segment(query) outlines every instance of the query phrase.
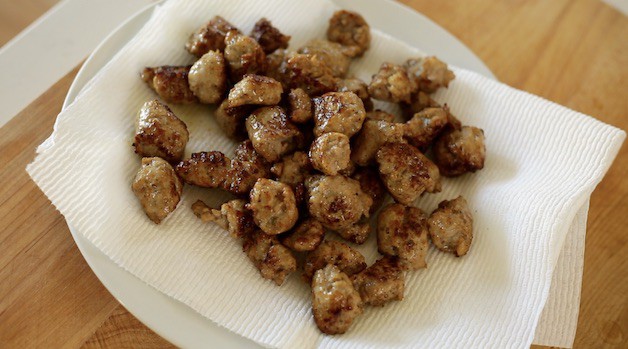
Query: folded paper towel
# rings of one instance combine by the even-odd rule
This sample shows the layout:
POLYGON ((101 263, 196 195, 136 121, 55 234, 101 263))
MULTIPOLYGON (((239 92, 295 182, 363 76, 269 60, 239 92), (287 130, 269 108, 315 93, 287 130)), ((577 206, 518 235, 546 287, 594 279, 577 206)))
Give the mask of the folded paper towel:
MULTIPOLYGON (((437 92, 435 99, 446 102, 463 123, 483 128, 487 137, 487 159, 484 171, 443 182, 443 192, 422 198, 418 206, 430 212, 440 200, 464 194, 473 210, 476 222, 474 244, 469 254, 461 259, 432 250, 427 256, 428 269, 408 274, 405 299, 382 308, 368 308, 346 335, 330 337, 320 334, 311 318, 309 288, 293 275, 281 288, 262 278, 241 251, 239 244, 214 225, 201 224, 188 207, 199 197, 215 207, 227 197, 218 191, 186 187, 180 207, 162 225, 156 226, 146 218, 129 187, 140 160, 130 147, 135 114, 143 102, 155 97, 137 76, 144 66, 193 63, 193 58, 182 49, 188 35, 213 15, 220 14, 247 32, 261 15, 268 18, 283 31, 293 36, 291 48, 297 47, 312 37, 324 37, 328 19, 336 8, 328 2, 278 0, 272 5, 254 1, 203 0, 183 1, 170 0, 156 10, 150 21, 83 90, 75 102, 60 114, 53 134, 27 170, 71 225, 118 264, 152 286, 182 302, 218 324, 268 347, 352 347, 356 346, 435 347, 529 347, 547 299, 557 261, 571 258, 560 254, 569 229, 582 233, 588 198, 609 167, 626 135, 622 131, 573 111, 467 71, 455 69, 457 77, 448 89, 437 92)), ((191 132, 187 153, 216 149, 231 154, 234 144, 222 134, 211 116, 212 109, 205 106, 172 106, 173 110, 186 122, 191 132)), ((353 63, 352 73, 368 81, 384 60, 398 63, 420 52, 374 30, 372 46, 365 57, 353 63)), ((360 248, 370 263, 377 258, 373 238, 360 248)), ((553 283, 565 282, 558 276, 553 283)))

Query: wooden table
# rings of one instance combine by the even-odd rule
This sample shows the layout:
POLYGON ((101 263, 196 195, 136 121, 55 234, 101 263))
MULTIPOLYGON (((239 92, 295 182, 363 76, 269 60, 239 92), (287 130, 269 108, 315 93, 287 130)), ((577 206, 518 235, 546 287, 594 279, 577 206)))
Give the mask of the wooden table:
MULTIPOLYGON (((0 348, 52 347, 110 347, 163 348, 171 345, 133 318, 106 290, 87 265, 76 246, 64 220, 25 173, 25 166, 34 158, 34 148, 51 133, 53 123, 77 68, 52 87, 0 130, 0 320, 0 348)), ((628 18, 597 0, 565 0, 527 1, 403 0, 406 4, 423 13, 454 34, 479 55, 500 80, 517 88, 534 93, 624 129, 628 130, 628 18)), ((628 148, 625 144, 606 177, 593 194, 590 206, 580 315, 575 348, 628 347, 628 188, 628 148)), ((50 4, 51 0, 30 0, 29 5, 43 12, 50 4)), ((0 14, 13 5, 10 1, 0 0, 0 14)), ((0 30, 14 34, 16 29, 0 26, 0 30)))

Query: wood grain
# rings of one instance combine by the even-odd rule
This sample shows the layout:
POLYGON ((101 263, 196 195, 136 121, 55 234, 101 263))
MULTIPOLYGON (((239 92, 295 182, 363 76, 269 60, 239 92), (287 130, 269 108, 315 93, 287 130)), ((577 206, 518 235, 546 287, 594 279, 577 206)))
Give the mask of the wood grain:
MULTIPOLYGON (((103 287, 86 264, 73 241, 64 220, 29 178, 24 169, 34 156, 34 148, 50 134, 54 120, 76 71, 75 69, 0 130, 0 247, 0 348, 78 347, 97 348, 111 347, 146 348, 163 348, 172 346, 148 329, 127 312, 103 287)), ((515 87, 534 93, 624 129, 628 129, 628 18, 597 0, 579 0, 527 1, 403 0, 405 4, 423 13, 455 35, 483 59, 500 80, 515 87)), ((575 348, 628 348, 628 187, 628 146, 624 145, 608 174, 592 195, 589 214, 582 295, 575 348)), ((0 0, 0 14, 4 10, 5 0, 0 0)))
POLYGON ((98 329, 91 338, 84 343, 83 349, 94 349, 106 347, 115 348, 142 348, 147 349, 168 348, 173 347, 169 342, 156 335, 122 307, 118 307, 98 329))

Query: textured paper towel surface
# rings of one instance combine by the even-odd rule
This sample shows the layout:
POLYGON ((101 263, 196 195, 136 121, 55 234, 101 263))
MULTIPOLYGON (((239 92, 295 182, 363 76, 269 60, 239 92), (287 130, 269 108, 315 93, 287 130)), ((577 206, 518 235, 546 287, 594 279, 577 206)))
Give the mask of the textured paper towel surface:
MULTIPOLYGON (((487 137, 487 159, 484 171, 443 182, 443 192, 422 198, 417 205, 429 212, 443 199, 463 194, 474 211, 475 239, 470 254, 460 259, 432 250, 427 254, 428 269, 407 274, 405 300, 379 308, 368 308, 346 335, 333 337, 320 335, 310 314, 309 290, 295 274, 280 288, 262 278, 241 251, 241 246, 215 226, 200 223, 188 207, 199 197, 215 207, 228 196, 218 191, 186 187, 180 207, 159 227, 146 218, 129 187, 140 160, 132 153, 133 117, 143 102, 155 96, 137 77, 143 66, 193 63, 193 59, 181 48, 190 32, 216 13, 222 15, 247 32, 261 15, 266 16, 283 31, 292 35, 291 48, 297 47, 311 37, 323 37, 327 20, 335 8, 326 2, 278 1, 271 5, 251 1, 167 1, 139 33, 87 87, 70 107, 60 114, 53 136, 29 168, 29 173, 74 228, 78 230, 119 265, 161 291, 182 302, 217 323, 263 345, 277 347, 384 347, 529 347, 552 283, 552 274, 570 226, 617 153, 626 134, 596 120, 464 70, 455 69, 457 77, 450 89, 437 92, 435 99, 447 103, 462 122, 483 128, 487 137)), ((171 106, 192 131, 187 153, 204 150, 221 150, 232 156, 234 144, 222 135, 212 118, 212 109, 205 106, 171 106)), ((353 64, 352 73, 368 81, 383 60, 399 63, 419 52, 376 32, 368 55, 353 64)), ((377 256, 373 238, 360 248, 371 263, 377 256)))
POLYGON ((582 280, 586 226, 589 204, 588 200, 577 213, 570 227, 554 270, 549 295, 535 332, 533 344, 564 348, 571 348, 575 339, 579 309, 582 280))

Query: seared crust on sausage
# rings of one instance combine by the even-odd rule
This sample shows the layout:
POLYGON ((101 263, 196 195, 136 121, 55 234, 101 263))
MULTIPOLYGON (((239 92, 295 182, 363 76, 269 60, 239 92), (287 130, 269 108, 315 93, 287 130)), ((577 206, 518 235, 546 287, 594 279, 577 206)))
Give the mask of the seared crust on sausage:
POLYGON ((408 76, 405 68, 399 65, 386 62, 381 65, 381 66, 378 72, 373 76, 368 88, 368 91, 371 97, 379 100, 397 103, 401 102, 410 103, 412 94, 416 91, 416 85, 408 76))
POLYGON ((279 286, 283 284, 287 276, 296 270, 296 260, 290 250, 284 246, 280 244, 276 236, 267 235, 259 229, 244 239, 243 250, 256 267, 258 268, 262 277, 271 280, 279 286))
POLYGON ((370 210, 371 214, 378 210, 381 206, 386 196, 386 189, 376 169, 369 167, 361 167, 356 170, 352 177, 360 183, 361 188, 364 193, 370 196, 373 201, 370 210))
POLYGON ((337 78, 334 76, 332 71, 319 56, 307 54, 291 53, 285 56, 283 63, 280 67, 279 72, 287 86, 293 89, 298 88, 302 88, 309 96, 316 96, 335 89, 337 78))
POLYGON ((136 129, 133 146, 136 153, 144 157, 160 157, 170 162, 179 161, 183 156, 186 145, 189 139, 189 133, 184 122, 177 117, 168 106, 156 100, 145 102, 139 112, 136 121, 136 129))
POLYGON ((336 86, 336 92, 353 92, 362 100, 364 107, 367 112, 373 109, 373 103, 368 92, 368 86, 365 82, 358 78, 345 78, 337 81, 336 86))
POLYGON ((191 66, 161 66, 159 67, 147 67, 142 71, 141 76, 142 80, 152 89, 165 101, 169 103, 180 104, 198 103, 198 99, 194 94, 190 88, 188 81, 188 76, 191 66))
POLYGON ((347 137, 351 137, 359 131, 362 127, 366 114, 362 100, 354 92, 330 92, 313 99, 314 105, 314 120, 315 124, 314 133, 317 137, 326 132, 335 132, 344 133, 347 137))
POLYGON ((405 284, 405 279, 397 257, 393 257, 385 256, 363 271, 351 277, 354 287, 359 293, 364 304, 375 306, 382 306, 391 301, 398 301, 403 300, 405 284))
POLYGON ((248 116, 254 107, 246 105, 237 107, 229 107, 229 102, 226 98, 218 107, 215 112, 216 121, 226 135, 235 140, 241 140, 246 137, 245 121, 248 116))
POLYGON ((362 191, 359 182, 341 175, 334 176, 312 176, 305 180, 305 184, 308 191, 308 207, 309 213, 326 227, 333 230, 338 230, 347 228, 358 222, 363 216, 368 217, 372 199, 362 191))
POLYGON ((426 108, 414 115, 405 125, 405 137, 409 143, 421 150, 426 150, 434 140, 446 127, 449 123, 449 120, 447 111, 441 108, 426 108))
POLYGON ((361 130, 355 138, 353 144, 351 158, 357 165, 362 166, 370 165, 375 163, 375 159, 377 152, 382 145, 386 143, 401 143, 405 142, 403 137, 405 128, 403 124, 387 122, 387 121, 366 120, 361 130))
POLYGON ((344 333, 348 330, 355 318, 362 313, 362 302, 359 294, 354 288, 348 276, 333 265, 329 265, 322 269, 317 271, 312 282, 312 310, 315 321, 318 327, 323 333, 330 334, 339 334, 344 333))
POLYGON ((240 32, 237 28, 220 16, 215 16, 206 24, 200 27, 197 31, 190 35, 189 39, 185 46, 186 50, 195 56, 200 57, 210 51, 216 50, 219 51, 223 51, 225 47, 225 37, 228 31, 240 32))
POLYGON ((412 118, 415 114, 420 112, 427 108, 446 108, 434 100, 426 93, 422 91, 419 91, 411 96, 411 100, 409 104, 403 103, 402 106, 405 118, 408 119, 412 118))
POLYGON ((192 209, 195 215, 204 222, 212 222, 224 229, 228 231, 233 238, 240 239, 250 235, 256 228, 251 211, 246 208, 246 201, 239 199, 233 199, 221 205, 220 209, 215 209, 211 208, 202 201, 198 200, 192 205, 192 209))
POLYGON ((285 35, 275 27, 274 27, 270 21, 265 18, 262 18, 256 22, 253 28, 250 36, 258 42, 266 54, 269 54, 280 48, 284 49, 287 48, 291 36, 285 35))
POLYGON ((336 11, 329 21, 329 26, 327 32, 327 37, 330 41, 337 42, 351 49, 351 56, 361 56, 370 46, 371 37, 370 32, 370 27, 361 15, 355 12, 340 10, 341 11, 336 11))
POLYGON ((291 90, 288 96, 289 110, 289 117, 290 121, 297 123, 305 123, 312 119, 312 103, 311 99, 308 95, 304 90, 300 88, 296 88, 291 90))
POLYGON ((452 253, 459 258, 467 253, 473 240, 473 220, 471 212, 465 199, 461 196, 451 200, 445 200, 439 203, 438 207, 431 215, 428 220, 430 237, 435 246, 442 251, 452 253))
POLYGON ((319 222, 312 218, 309 218, 297 224, 293 230, 286 234, 282 234, 280 240, 282 244, 291 249, 298 252, 311 251, 316 249, 320 244, 322 242, 325 235, 325 231, 323 227, 319 222))
POLYGON ((236 195, 248 194, 259 178, 266 178, 270 177, 270 164, 259 154, 254 149, 251 141, 247 140, 239 144, 236 150, 226 177, 224 189, 236 195))
POLYGON ((307 253, 304 268, 304 279, 309 282, 316 271, 323 268, 327 265, 332 264, 336 266, 342 271, 348 275, 352 275, 365 269, 367 265, 364 258, 360 252, 341 242, 330 240, 325 240, 314 250, 307 253))
POLYGON ((436 140, 433 150, 435 162, 443 175, 450 177, 461 175, 467 172, 474 172, 483 168, 486 155, 485 139, 483 130, 472 126, 462 126, 459 130, 453 129, 448 129, 436 140))
POLYGON ((337 43, 320 39, 312 39, 296 52, 303 54, 307 54, 317 56, 324 64, 330 68, 333 76, 338 77, 344 77, 348 70, 352 59, 345 53, 346 49, 341 45, 337 43))
POLYGON ((248 207, 253 213, 253 217, 255 222, 266 234, 275 235, 288 231, 293 227, 298 218, 298 211, 294 194, 290 186, 283 183, 268 179, 259 178, 250 192, 250 203, 248 207))
POLYGON ((353 225, 349 227, 341 229, 336 231, 342 238, 350 242, 357 244, 363 244, 368 238, 371 230, 370 223, 366 222, 360 222, 353 225))
POLYGON ((416 148, 406 143, 387 143, 378 150, 376 159, 379 166, 379 173, 386 187, 395 200, 403 204, 408 205, 412 204, 423 192, 438 192, 441 188, 440 177, 438 168, 416 148))
POLYGON ((201 152, 191 154, 191 158, 182 161, 177 165, 175 169, 178 175, 182 178, 185 183, 198 186, 212 188, 218 188, 223 187, 230 164, 230 159, 221 152, 217 151, 201 152))
POLYGON ((238 33, 234 31, 231 31, 226 34, 225 41, 226 46, 224 50, 224 57, 228 64, 230 77, 233 82, 237 82, 246 74, 261 74, 265 72, 266 68, 266 56, 261 46, 252 38, 238 33))
POLYGON ((273 163, 279 161, 283 155, 287 154, 297 148, 303 137, 299 129, 288 120, 284 110, 278 106, 272 107, 263 107, 256 110, 246 119, 246 130, 254 148, 260 154, 269 162, 273 163))
POLYGON ((188 75, 188 81, 190 88, 196 97, 203 103, 212 104, 220 102, 226 90, 227 76, 226 64, 222 53, 218 51, 209 51, 193 64, 188 75))
POLYGON ((283 91, 281 83, 269 77, 252 74, 247 74, 238 82, 234 86, 230 91, 228 95, 228 107, 232 108, 247 105, 276 105, 280 102, 283 91))
POLYGON ((398 257, 400 266, 405 269, 416 270, 427 266, 425 259, 429 245, 428 240, 428 226, 425 214, 418 208, 395 203, 387 205, 378 216, 377 231, 378 251, 383 254, 389 256, 398 257))
POLYGON ((132 190, 140 202, 144 211, 150 220, 157 224, 161 223, 169 214, 175 210, 180 200, 183 188, 183 185, 170 164, 166 161, 158 157, 142 158, 142 166, 136 175, 132 185, 132 190))
POLYGON ((419 90, 428 93, 434 93, 438 88, 443 87, 447 88, 449 84, 455 77, 454 73, 450 70, 448 68, 447 64, 433 56, 423 58, 409 59, 405 62, 404 66, 407 70, 409 75, 417 86, 419 90))
POLYGON ((312 168, 310 161, 307 154, 303 152, 298 151, 294 153, 283 157, 281 162, 276 163, 271 167, 271 171, 277 178, 281 182, 288 184, 295 185, 303 182, 308 175, 310 175, 312 168))
POLYGON ((328 133, 325 133, 315 139, 310 148, 309 157, 313 167, 318 170, 328 175, 335 175, 349 166, 351 152, 349 138, 344 134, 336 132, 332 132, 328 133))

